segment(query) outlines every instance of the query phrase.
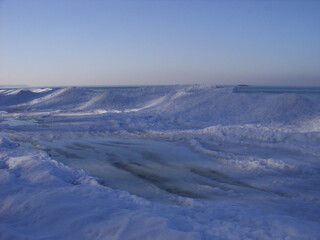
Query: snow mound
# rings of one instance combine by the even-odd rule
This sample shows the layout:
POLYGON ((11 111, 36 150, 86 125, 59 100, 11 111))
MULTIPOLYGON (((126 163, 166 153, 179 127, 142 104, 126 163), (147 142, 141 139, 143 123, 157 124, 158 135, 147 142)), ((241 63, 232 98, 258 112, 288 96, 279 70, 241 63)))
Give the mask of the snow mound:
POLYGON ((223 125, 242 124, 297 124, 307 121, 313 121, 320 118, 320 99, 319 95, 315 95, 311 98, 304 94, 292 93, 279 93, 275 94, 269 93, 240 93, 234 92, 232 88, 217 88, 213 86, 204 86, 187 86, 123 88, 109 88, 97 90, 96 89, 78 88, 45 89, 39 90, 9 90, 3 90, 0 93, 1 102, 0 107, 2 111, 26 111, 30 109, 34 111, 50 111, 59 109, 61 111, 81 114, 88 113, 134 113, 138 112, 142 115, 151 115, 155 117, 160 117, 167 122, 174 122, 182 125, 195 127, 199 126, 206 127, 219 124, 223 125))

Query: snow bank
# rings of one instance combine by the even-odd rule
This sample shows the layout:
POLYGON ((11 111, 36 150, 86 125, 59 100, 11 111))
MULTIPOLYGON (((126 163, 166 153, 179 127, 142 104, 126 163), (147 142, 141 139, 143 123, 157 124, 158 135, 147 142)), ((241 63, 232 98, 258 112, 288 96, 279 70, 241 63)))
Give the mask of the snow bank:
POLYGON ((223 125, 242 124, 297 124, 307 121, 315 121, 320 118, 319 114, 320 110, 320 96, 315 94, 312 98, 305 94, 286 93, 278 94, 244 93, 240 93, 234 92, 232 88, 216 88, 213 86, 172 86, 170 87, 111 88, 99 90, 80 88, 74 88, 52 89, 44 91, 26 90, 14 90, 20 93, 12 95, 5 92, 0 92, 0 96, 1 102, 0 106, 2 111, 26 111, 31 108, 33 112, 56 109, 57 110, 76 113, 91 112, 100 112, 104 110, 106 114, 110 112, 122 113, 139 112, 139 116, 151 115, 176 125, 178 124, 193 127, 207 127, 219 124, 223 125))

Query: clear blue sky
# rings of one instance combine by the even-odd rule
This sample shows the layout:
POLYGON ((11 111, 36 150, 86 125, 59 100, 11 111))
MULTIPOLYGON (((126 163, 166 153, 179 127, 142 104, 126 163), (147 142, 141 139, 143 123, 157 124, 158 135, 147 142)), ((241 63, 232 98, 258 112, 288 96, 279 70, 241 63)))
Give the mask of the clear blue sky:
POLYGON ((113 0, 0 0, 0 85, 95 85, 172 84, 195 83, 230 84, 295 85, 320 85, 320 1, 303 0, 299 1, 290 0, 272 1, 268 0, 234 1, 170 0, 129 1, 113 0))

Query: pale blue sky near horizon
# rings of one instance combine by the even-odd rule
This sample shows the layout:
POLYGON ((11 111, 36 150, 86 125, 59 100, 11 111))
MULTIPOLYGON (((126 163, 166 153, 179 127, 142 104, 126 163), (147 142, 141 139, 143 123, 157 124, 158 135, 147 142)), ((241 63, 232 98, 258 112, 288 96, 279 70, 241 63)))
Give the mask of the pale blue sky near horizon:
POLYGON ((0 85, 58 86, 69 85, 135 85, 203 83, 208 84, 296 85, 320 85, 320 1, 304 0, 255 1, 251 0, 238 1, 226 0, 209 1, 175 0, 117 0, 109 1, 95 0, 0 0, 0 85))

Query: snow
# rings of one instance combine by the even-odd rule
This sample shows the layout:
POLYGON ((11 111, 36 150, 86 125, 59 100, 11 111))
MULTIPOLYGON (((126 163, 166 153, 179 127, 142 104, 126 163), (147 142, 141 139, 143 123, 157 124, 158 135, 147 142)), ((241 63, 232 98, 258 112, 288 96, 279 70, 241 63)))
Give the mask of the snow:
POLYGON ((0 239, 320 239, 320 174, 319 170, 320 150, 320 96, 317 91, 293 89, 242 89, 230 87, 218 88, 214 86, 189 85, 185 86, 168 86, 100 89, 78 88, 5 89, 0 92, 0 239))

